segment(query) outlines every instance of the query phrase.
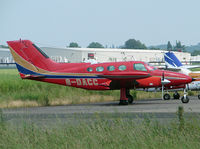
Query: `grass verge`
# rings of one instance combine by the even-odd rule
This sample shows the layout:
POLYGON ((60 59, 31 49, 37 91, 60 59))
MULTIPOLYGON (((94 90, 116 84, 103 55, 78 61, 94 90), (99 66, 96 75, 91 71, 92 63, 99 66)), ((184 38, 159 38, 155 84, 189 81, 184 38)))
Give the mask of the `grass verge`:
POLYGON ((45 148, 52 149, 75 149, 79 148, 80 149, 103 149, 112 149, 121 148, 125 149, 127 148, 148 149, 150 148, 155 149, 159 148, 166 149, 172 148, 175 149, 195 149, 199 148, 200 144, 199 140, 200 138, 200 126, 199 124, 200 120, 196 119, 192 119, 188 121, 184 121, 183 110, 180 106, 177 115, 177 120, 170 123, 162 124, 157 121, 152 121, 147 117, 142 121, 138 123, 135 119, 123 119, 119 117, 114 119, 100 118, 95 121, 91 122, 80 121, 79 123, 75 124, 59 124, 54 127, 41 127, 32 123, 24 123, 20 126, 13 126, 6 124, 1 115, 0 128, 0 149, 8 148, 12 149, 41 149, 45 148))

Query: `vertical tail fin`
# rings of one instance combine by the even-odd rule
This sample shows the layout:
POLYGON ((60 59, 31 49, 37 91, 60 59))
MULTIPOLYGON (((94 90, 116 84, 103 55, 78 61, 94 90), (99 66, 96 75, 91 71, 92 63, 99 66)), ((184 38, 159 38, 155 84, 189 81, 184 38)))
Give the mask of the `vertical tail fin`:
POLYGON ((168 52, 164 54, 165 65, 169 68, 173 68, 183 66, 181 62, 179 60, 174 54, 173 52, 168 52))
POLYGON ((22 78, 22 75, 34 75, 47 72, 47 71, 51 71, 55 66, 55 62, 50 59, 44 52, 30 41, 28 40, 20 40, 16 41, 9 41, 7 42, 16 64, 22 78))

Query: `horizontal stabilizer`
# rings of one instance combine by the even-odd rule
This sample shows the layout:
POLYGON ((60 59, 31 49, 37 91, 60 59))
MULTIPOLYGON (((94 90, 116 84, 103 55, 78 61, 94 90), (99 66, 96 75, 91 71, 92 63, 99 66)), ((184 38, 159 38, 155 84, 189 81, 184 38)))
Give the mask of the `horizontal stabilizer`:
POLYGON ((20 74, 21 78, 24 79, 41 79, 46 77, 43 75, 28 75, 30 74, 25 75, 21 73, 20 74))

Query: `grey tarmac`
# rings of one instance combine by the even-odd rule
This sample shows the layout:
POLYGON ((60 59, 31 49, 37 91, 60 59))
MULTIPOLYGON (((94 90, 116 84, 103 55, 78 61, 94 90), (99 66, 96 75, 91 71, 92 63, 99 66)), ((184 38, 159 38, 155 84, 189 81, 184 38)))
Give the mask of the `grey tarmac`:
POLYGON ((190 101, 188 104, 184 104, 179 100, 171 100, 151 99, 134 101, 134 103, 130 105, 124 106, 119 106, 118 101, 110 102, 97 103, 79 104, 75 105, 55 106, 42 107, 20 108, 2 109, 1 120, 7 123, 15 124, 19 124, 25 122, 29 122, 37 124, 52 125, 59 123, 63 124, 64 123, 70 123, 74 124, 83 121, 89 122, 94 121, 100 119, 112 119, 116 118, 127 119, 132 119, 134 120, 148 118, 157 120, 165 123, 173 120, 177 119, 177 111, 179 106, 182 106, 184 109, 184 113, 185 117, 190 118, 196 117, 200 118, 200 100, 197 99, 197 97, 190 97, 190 101))

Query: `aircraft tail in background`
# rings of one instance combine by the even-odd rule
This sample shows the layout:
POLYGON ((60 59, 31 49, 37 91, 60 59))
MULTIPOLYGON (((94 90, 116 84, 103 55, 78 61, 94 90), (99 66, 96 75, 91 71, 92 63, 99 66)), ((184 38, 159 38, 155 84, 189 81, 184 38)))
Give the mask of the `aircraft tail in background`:
POLYGON ((164 54, 164 58, 166 67, 169 68, 175 68, 183 66, 183 65, 179 60, 174 54, 173 52, 168 52, 164 54))
POLYGON ((191 76, 191 77, 196 79, 196 81, 199 81, 200 79, 200 71, 192 71, 189 69, 196 68, 200 68, 200 65, 191 65, 187 66, 189 65, 186 66, 182 64, 179 60, 174 54, 173 52, 168 52, 164 54, 164 56, 165 64, 168 70, 179 72, 187 75, 191 76))

